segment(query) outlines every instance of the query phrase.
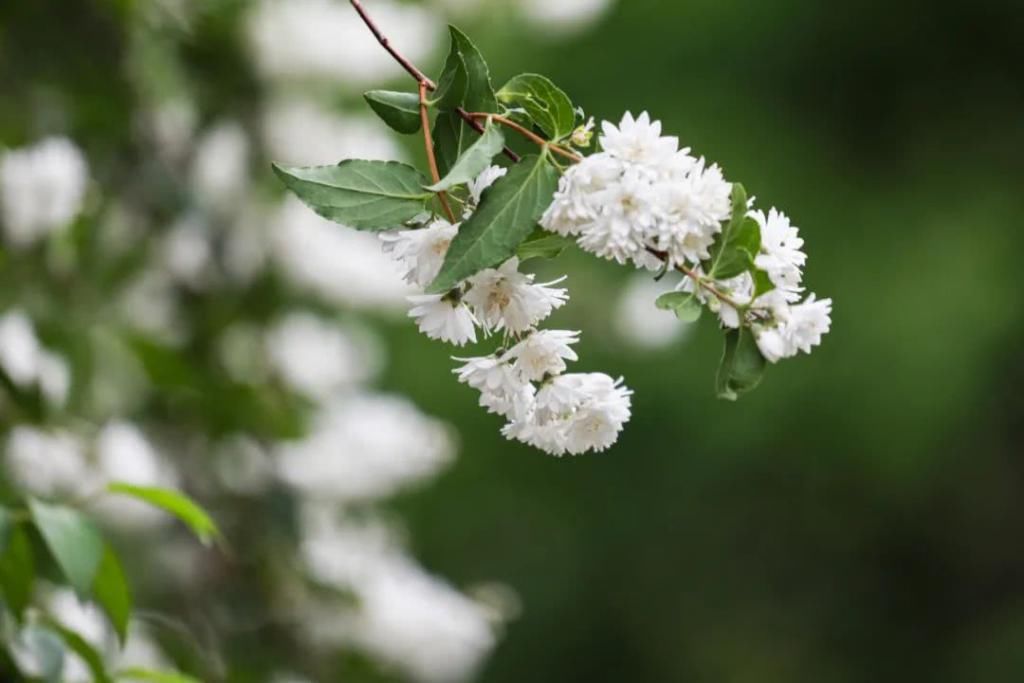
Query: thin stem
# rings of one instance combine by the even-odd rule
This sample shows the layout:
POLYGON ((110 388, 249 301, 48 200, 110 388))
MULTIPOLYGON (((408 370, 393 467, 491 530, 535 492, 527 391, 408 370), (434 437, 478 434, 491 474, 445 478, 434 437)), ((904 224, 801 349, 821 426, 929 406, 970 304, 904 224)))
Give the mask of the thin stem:
POLYGON ((363 6, 360 0, 350 0, 351 4, 378 41, 407 72, 421 84, 425 84, 429 90, 433 91, 436 87, 433 81, 391 45, 389 40, 376 25, 363 6))
MULTIPOLYGON (((440 179, 432 137, 430 133, 428 106, 426 95, 427 87, 426 81, 419 81, 419 93, 420 115, 427 158, 433 182, 438 183, 440 179)), ((444 191, 440 191, 436 193, 442 206, 451 223, 456 223, 455 218, 444 191)))
POLYGON ((512 120, 497 114, 479 112, 475 112, 468 115, 474 119, 490 119, 519 133, 536 144, 542 147, 546 147, 553 152, 569 159, 574 162, 578 162, 582 160, 581 156, 547 140, 512 120))
MULTIPOLYGON (((713 285, 703 276, 681 264, 676 264, 674 267, 677 271, 689 277, 699 286, 703 288, 720 300, 728 304, 738 310, 744 309, 744 305, 739 304, 729 296, 724 294, 713 285)), ((664 262, 668 263, 668 254, 650 247, 646 247, 647 251, 664 262)))

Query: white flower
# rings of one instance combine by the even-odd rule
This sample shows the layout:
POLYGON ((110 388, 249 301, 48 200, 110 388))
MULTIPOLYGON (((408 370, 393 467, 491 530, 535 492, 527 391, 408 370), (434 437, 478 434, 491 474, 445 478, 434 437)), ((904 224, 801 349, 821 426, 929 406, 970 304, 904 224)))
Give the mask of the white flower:
POLYGON ((8 477, 17 487, 35 495, 48 497, 65 496, 76 496, 85 494, 95 479, 87 463, 81 441, 69 433, 60 431, 45 432, 23 424, 12 428, 7 440, 5 452, 5 466, 8 477))
POLYGON ((478 205, 481 200, 484 191, 492 185, 498 179, 506 175, 507 169, 503 167, 492 165, 479 174, 476 178, 466 185, 471 197, 473 206, 478 205))
POLYGON ((656 167, 669 162, 678 150, 678 137, 663 137, 661 133, 662 127, 660 121, 651 121, 648 112, 643 112, 635 119, 628 111, 617 126, 607 121, 602 122, 602 134, 599 139, 602 149, 615 157, 624 161, 656 167))
POLYGON ((533 385, 527 382, 512 366, 506 359, 491 355, 491 356, 462 359, 456 359, 464 362, 463 366, 452 371, 458 375, 460 382, 465 383, 480 392, 480 405, 489 411, 510 418, 527 412, 535 392, 533 385))
POLYGON ((8 243, 16 247, 30 246, 52 232, 68 225, 81 211, 88 181, 88 169, 86 161, 78 147, 67 138, 48 138, 31 147, 5 152, 0 157, 0 216, 8 243))
POLYGON ((425 294, 406 297, 413 305, 409 312, 409 316, 415 319, 420 330, 430 338, 439 340, 461 346, 469 342, 476 342, 475 321, 470 310, 466 305, 449 294, 440 295, 425 294))
POLYGON ((606 153, 597 153, 586 157, 579 163, 570 167, 562 176, 552 202, 547 209, 540 220, 541 225, 546 229, 564 236, 576 236, 601 214, 601 208, 593 198, 598 194, 614 184, 622 175, 624 168, 623 163, 606 153))
POLYGON ((815 295, 811 294, 805 301, 790 308, 788 320, 785 325, 787 333, 793 346, 804 353, 810 353, 812 348, 820 344, 822 336, 829 331, 831 323, 831 315, 832 299, 815 300, 815 295))
POLYGON ((370 353, 369 344, 361 344, 359 339, 334 325, 309 313, 291 313, 276 324, 267 334, 266 346, 271 363, 289 386, 313 398, 326 398, 341 389, 359 384, 373 376, 379 361, 370 353))
POLYGON ((45 350, 38 341, 32 322, 25 313, 19 310, 14 310, 0 316, 0 369, 16 384, 23 387, 37 386, 48 401, 56 406, 64 403, 70 388, 70 371, 64 359, 45 350))
POLYGON ((710 246, 721 229, 721 222, 731 216, 730 202, 731 184, 725 181, 718 166, 712 165, 706 168, 704 160, 700 159, 693 162, 684 174, 665 183, 666 210, 670 217, 659 230, 654 243, 658 249, 669 252, 672 263, 696 262, 708 258, 710 246))
POLYGON ((792 291, 800 291, 801 271, 806 262, 806 254, 800 250, 804 243, 803 239, 798 236, 798 229, 792 225, 786 215, 773 208, 766 215, 761 211, 752 211, 749 215, 760 225, 761 237, 761 251, 755 258, 755 265, 766 272, 776 287, 792 291))
POLYGON ((506 329, 514 334, 524 332, 549 316, 553 310, 563 305, 568 297, 565 289, 551 287, 555 282, 543 284, 533 284, 534 274, 518 273, 519 258, 512 257, 497 269, 485 269, 469 279, 470 288, 462 299, 472 308, 479 323, 486 328, 496 330, 506 329))
POLYGON ((575 361, 579 357, 569 346, 579 341, 579 332, 560 330, 539 330, 511 348, 507 353, 507 358, 514 360, 514 367, 526 379, 532 381, 541 381, 545 376, 561 374, 566 368, 566 360, 575 361))
POLYGON ((379 233, 384 245, 384 250, 397 260, 403 268, 405 280, 411 284, 424 288, 432 282, 440 270, 451 242, 458 232, 459 224, 452 224, 442 219, 437 219, 425 228, 379 233))
POLYGON ((277 449, 278 476, 296 491, 318 499, 342 503, 371 501, 388 496, 412 484, 433 476, 454 458, 454 448, 447 426, 425 415, 406 399, 384 395, 360 395, 352 398, 334 400, 326 405, 316 417, 309 434, 299 441, 281 443, 277 449))
POLYGON ((567 453, 577 455, 591 450, 602 451, 613 444, 630 416, 630 397, 632 392, 607 375, 600 373, 579 374, 573 373, 554 377, 543 385, 537 394, 532 413, 507 425, 503 430, 505 437, 516 439, 557 456, 567 453))
POLYGON ((829 331, 831 323, 830 315, 832 303, 831 299, 816 300, 813 293, 805 301, 776 312, 780 318, 773 327, 754 326, 755 338, 759 348, 765 358, 774 363, 781 359, 795 356, 799 352, 810 353, 813 347, 820 344, 821 337, 829 331))
POLYGON ((249 142, 245 130, 237 122, 224 122, 216 125, 203 135, 196 148, 192 164, 191 181, 197 195, 204 203, 217 208, 232 209, 242 196, 248 183, 249 152, 249 142))

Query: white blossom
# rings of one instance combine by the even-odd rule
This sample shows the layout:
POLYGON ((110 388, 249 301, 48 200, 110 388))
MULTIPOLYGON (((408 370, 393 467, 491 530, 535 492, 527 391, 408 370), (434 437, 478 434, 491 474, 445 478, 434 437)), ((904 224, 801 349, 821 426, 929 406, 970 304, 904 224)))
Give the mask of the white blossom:
POLYGON ((476 342, 475 320, 469 308, 455 297, 449 294, 438 295, 424 294, 408 296, 408 300, 413 304, 408 316, 415 319, 420 330, 430 338, 462 346, 468 342, 476 342))
POLYGON ((0 217, 8 244, 17 247, 28 247, 51 233, 68 225, 81 211, 89 177, 86 160, 77 146, 67 138, 47 138, 31 147, 3 152, 0 156, 0 217))
POLYGON ((450 462, 454 454, 450 433, 444 424, 423 414, 412 404, 401 398, 383 395, 361 394, 352 397, 335 399, 325 405, 315 419, 309 434, 301 440, 279 444, 277 450, 278 474, 283 481, 296 490, 316 498, 342 502, 366 501, 388 496, 403 488, 433 475, 450 462))
POLYGON ((602 134, 599 139, 602 149, 617 159, 647 167, 658 168, 669 163, 678 151, 678 138, 670 136, 662 137, 662 124, 658 121, 652 122, 648 113, 643 111, 636 119, 628 111, 617 126, 607 121, 602 122, 602 134))
POLYGON ((802 276, 801 270, 806 262, 806 254, 800 250, 805 242, 799 237, 797 228, 792 226, 788 217, 773 207, 767 215, 760 211, 752 211, 749 215, 760 225, 761 248, 755 259, 755 265, 766 272, 774 285, 778 288, 799 293, 802 276))
POLYGON ((781 359, 795 356, 799 352, 810 353, 813 347, 820 344, 822 336, 830 330, 832 299, 817 300, 812 293, 804 302, 790 306, 784 310, 774 326, 754 326, 756 341, 760 350, 767 360, 774 363, 781 359))
POLYGON ((70 370, 64 359, 48 351, 40 344, 31 320, 22 310, 12 310, 0 316, 0 369, 16 384, 24 388, 37 387, 48 401, 55 405, 63 404, 70 388, 71 378, 70 370))
POLYGON ((507 330, 517 335, 535 326, 568 300, 566 289, 550 287, 557 282, 534 284, 535 275, 518 272, 519 260, 514 256, 496 269, 485 269, 469 279, 469 289, 462 299, 472 308, 477 321, 484 327, 493 330, 507 330))
POLYGON ((371 352, 368 344, 340 327, 309 313, 293 312, 278 321, 266 335, 266 348, 272 365, 289 386, 312 398, 325 399, 341 389, 354 386, 372 377, 380 361, 371 352))
POLYGON ((496 180, 506 175, 507 169, 503 167, 492 165, 487 168, 483 171, 473 180, 468 183, 467 187, 474 206, 479 204, 485 190, 489 188, 496 180))
POLYGON ((425 289, 435 278, 441 269, 444 259, 452 240, 458 232, 459 224, 453 224, 443 219, 436 219, 425 228, 379 233, 385 250, 402 265, 405 281, 425 289))
POLYGON ((246 132, 238 122, 230 121, 219 123, 207 131, 199 140, 192 163, 191 182, 200 200, 207 205, 217 208, 230 209, 242 198, 248 182, 249 142, 246 132))
POLYGON ((464 365, 453 370, 458 376, 459 380, 480 392, 480 405, 490 412, 511 418, 526 412, 535 392, 534 386, 525 380, 505 357, 491 356, 462 359, 464 365))
POLYGON ((7 475, 19 488, 36 495, 47 497, 74 497, 85 494, 95 480, 95 476, 86 459, 84 445, 78 437, 66 431, 45 431, 26 425, 17 425, 10 431, 6 443, 4 464, 7 475))
POLYGON ((579 332, 560 330, 539 330, 515 345, 507 353, 507 357, 513 360, 515 369, 525 378, 531 381, 541 381, 545 376, 561 374, 566 368, 566 361, 574 361, 579 358, 570 346, 579 341, 579 332))

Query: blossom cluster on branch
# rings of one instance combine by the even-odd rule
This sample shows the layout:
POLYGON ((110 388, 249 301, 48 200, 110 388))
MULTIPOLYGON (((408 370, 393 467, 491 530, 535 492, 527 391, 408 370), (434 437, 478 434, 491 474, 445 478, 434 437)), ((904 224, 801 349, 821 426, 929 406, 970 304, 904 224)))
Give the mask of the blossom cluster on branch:
POLYGON ((371 91, 364 95, 372 110, 397 132, 422 135, 430 177, 405 164, 348 159, 335 166, 274 168, 284 184, 319 215, 352 228, 380 233, 387 251, 401 263, 407 281, 423 291, 410 297, 410 315, 428 337, 461 346, 500 333, 499 349, 488 355, 460 359, 459 380, 480 391, 480 406, 507 419, 503 434, 555 455, 604 450, 614 443, 630 415, 630 391, 607 374, 567 374, 567 361, 575 361, 579 331, 537 329, 539 324, 569 299, 566 291, 520 270, 528 258, 554 258, 570 243, 603 258, 653 271, 658 279, 672 268, 686 276, 677 288, 658 297, 655 304, 686 322, 696 322, 705 307, 716 314, 725 333, 725 349, 717 376, 717 394, 731 400, 759 385, 766 366, 817 346, 830 327, 831 300, 804 294, 803 273, 806 257, 798 231, 782 212, 756 210, 742 185, 728 181, 720 167, 694 155, 647 113, 602 123, 598 150, 586 156, 595 126, 558 86, 539 74, 519 74, 495 90, 484 58, 465 34, 450 26, 451 47, 441 75, 434 82, 390 43, 358 0, 350 0, 372 34, 417 83, 417 92, 371 91), (506 131, 536 146, 537 154, 523 155, 506 145, 506 131), (500 154, 513 163, 506 168, 492 164, 500 154))

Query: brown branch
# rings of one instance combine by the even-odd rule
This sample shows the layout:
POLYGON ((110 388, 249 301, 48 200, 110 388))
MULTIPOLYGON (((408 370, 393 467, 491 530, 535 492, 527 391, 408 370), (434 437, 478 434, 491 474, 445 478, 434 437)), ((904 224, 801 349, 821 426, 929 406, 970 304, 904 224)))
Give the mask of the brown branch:
MULTIPOLYGON (((686 276, 690 277, 698 286, 702 287, 712 294, 717 298, 738 310, 744 307, 728 296, 723 293, 714 286, 708 283, 706 279, 694 271, 681 264, 675 264, 674 269, 686 276)), ((658 258, 663 262, 668 263, 668 256, 667 252, 657 250, 650 247, 646 247, 647 252, 658 258)))
MULTIPOLYGON (((379 28, 363 6, 360 0, 350 0, 350 3, 357 12, 365 24, 377 40, 392 57, 420 84, 430 91, 436 90, 436 84, 408 59, 397 50, 379 28)), ((464 121, 478 133, 483 133, 483 127, 476 121, 461 107, 457 107, 455 111, 464 121)), ((503 150, 505 156, 516 163, 522 158, 512 150, 506 146, 503 150)), ((424 128, 429 131, 429 125, 424 122, 424 128)))
MULTIPOLYGON (((427 85, 424 81, 419 81, 419 96, 420 114, 426 154, 432 178, 434 185, 441 181, 432 138, 429 128, 428 102, 426 97, 427 85)), ((455 223, 455 217, 449 204, 446 193, 438 190, 437 196, 450 222, 455 223)))
POLYGON ((500 115, 481 112, 468 113, 468 116, 474 119, 491 119, 500 124, 514 130, 541 147, 545 147, 558 154, 569 159, 574 162, 578 162, 582 160, 581 156, 571 151, 553 143, 534 133, 528 129, 512 120, 500 115))

